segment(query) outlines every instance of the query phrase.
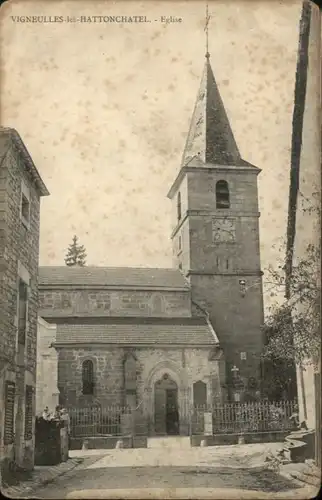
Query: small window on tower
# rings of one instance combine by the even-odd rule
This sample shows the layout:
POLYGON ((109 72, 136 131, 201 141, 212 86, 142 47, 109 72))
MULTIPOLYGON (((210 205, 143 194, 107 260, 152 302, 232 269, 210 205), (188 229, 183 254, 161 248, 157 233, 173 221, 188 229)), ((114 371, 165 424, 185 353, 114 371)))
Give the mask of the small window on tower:
POLYGON ((226 259, 226 268, 228 271, 229 267, 229 259, 226 259))
POLYGON ((227 181, 223 180, 221 180, 216 183, 216 208, 219 209, 228 209, 230 206, 230 200, 229 189, 227 181))
POLYGON ((180 221, 181 219, 181 193, 179 192, 177 196, 177 220, 180 221))
POLYGON ((240 359, 242 360, 246 360, 247 357, 246 352, 241 352, 240 355, 240 359))
POLYGON ((218 269, 219 267, 220 261, 218 256, 217 258, 216 256, 216 265, 218 269))
POLYGON ((178 241, 178 245, 179 253, 182 249, 182 240, 181 236, 179 236, 178 241))
POLYGON ((180 261, 179 265, 179 269, 182 270, 182 263, 180 261))

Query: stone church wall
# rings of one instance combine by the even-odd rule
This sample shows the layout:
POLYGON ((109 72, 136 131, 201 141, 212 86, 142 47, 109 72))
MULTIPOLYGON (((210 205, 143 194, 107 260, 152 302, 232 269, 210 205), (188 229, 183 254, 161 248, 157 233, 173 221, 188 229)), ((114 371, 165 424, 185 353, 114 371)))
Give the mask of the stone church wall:
POLYGON ((72 316, 76 315, 91 316, 130 316, 161 317, 190 317, 190 291, 185 292, 175 291, 155 291, 92 289, 71 289, 51 290, 40 286, 40 313, 43 317, 48 318, 58 316, 72 316))
MULTIPOLYGON (((92 348, 83 349, 77 348, 59 348, 58 377, 58 385, 63 398, 67 398, 63 402, 73 406, 82 406, 97 401, 104 405, 124 405, 124 375, 123 362, 125 358, 126 350, 122 348, 92 348), (82 363, 88 359, 92 360, 94 365, 94 380, 95 388, 93 397, 82 396, 82 363)), ((191 395, 192 386, 194 382, 200 381, 207 382, 209 403, 213 397, 210 389, 215 386, 218 397, 220 390, 220 361, 209 361, 209 350, 194 348, 143 348, 130 351, 136 359, 137 381, 137 404, 149 396, 150 384, 169 371, 176 374, 182 383, 182 388, 191 395)))
POLYGON ((263 322, 261 295, 258 292, 256 284, 258 280, 256 276, 244 277, 249 287, 246 295, 242 297, 238 284, 239 276, 228 276, 224 279, 220 276, 204 276, 191 276, 193 292, 193 300, 208 310, 212 324, 219 338, 220 345, 224 350, 227 361, 243 369, 243 373, 248 377, 256 376, 255 366, 259 366, 258 358, 262 348, 262 332, 260 326, 263 322), (216 296, 216 303, 211 300, 211 296, 216 296), (246 353, 246 359, 242 359, 242 353, 246 353), (218 295, 218 289, 222 291, 218 295), (219 335, 225 331, 225 335, 219 335))
POLYGON ((123 404, 123 362, 124 354, 123 349, 117 348, 113 348, 104 350, 102 347, 84 349, 76 348, 64 348, 58 350, 58 385, 61 396, 61 403, 73 406, 80 406, 90 404, 97 400, 101 403, 108 405, 115 404, 119 405, 123 404), (94 397, 82 395, 82 363, 89 359, 93 362, 94 374, 94 397))

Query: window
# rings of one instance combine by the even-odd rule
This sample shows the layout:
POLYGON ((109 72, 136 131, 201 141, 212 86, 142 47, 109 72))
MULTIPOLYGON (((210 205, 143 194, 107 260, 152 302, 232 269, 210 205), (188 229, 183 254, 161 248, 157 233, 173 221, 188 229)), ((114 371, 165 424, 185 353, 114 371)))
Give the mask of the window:
POLYGON ((10 444, 14 442, 14 414, 15 392, 15 384, 12 382, 5 382, 5 405, 4 428, 4 444, 6 445, 10 444))
POLYGON ((182 270, 182 264, 180 261, 178 268, 179 266, 179 270, 182 270))
POLYGON ((201 406, 205 406, 207 403, 207 384, 202 381, 198 381, 193 384, 193 402, 195 407, 201 406))
POLYGON ((221 180, 216 183, 216 208, 219 209, 228 209, 230 206, 230 199, 228 183, 225 180, 221 180))
POLYGON ((181 236, 179 236, 178 241, 178 245, 179 253, 182 249, 182 240, 181 236))
POLYGON ((241 352, 240 355, 241 360, 246 360, 247 356, 246 357, 246 352, 241 352))
POLYGON ((177 196, 177 220, 180 221, 181 219, 181 193, 179 192, 177 196))
POLYGON ((21 213, 22 217, 25 221, 29 223, 30 217, 30 204, 28 198, 23 194, 22 193, 21 206, 21 213))
POLYGON ((219 268, 220 260, 219 262, 219 258, 217 255, 216 260, 216 264, 217 268, 219 268))
POLYGON ((137 381, 136 366, 136 360, 134 356, 130 353, 128 353, 125 358, 124 363, 124 371, 125 387, 126 391, 132 391, 132 395, 136 388, 137 381))
POLYGON ((27 317, 28 295, 28 287, 26 283, 21 279, 19 279, 18 298, 18 343, 25 346, 26 337, 27 317))
POLYGON ((27 384, 25 391, 25 429, 24 436, 25 440, 29 440, 32 439, 33 431, 33 387, 28 385, 27 384))
POLYGON ((226 270, 230 269, 229 268, 229 259, 226 259, 226 270))
POLYGON ((82 369, 82 384, 83 388, 82 391, 84 395, 93 395, 94 391, 94 374, 93 363, 91 360, 87 360, 83 362, 82 369))

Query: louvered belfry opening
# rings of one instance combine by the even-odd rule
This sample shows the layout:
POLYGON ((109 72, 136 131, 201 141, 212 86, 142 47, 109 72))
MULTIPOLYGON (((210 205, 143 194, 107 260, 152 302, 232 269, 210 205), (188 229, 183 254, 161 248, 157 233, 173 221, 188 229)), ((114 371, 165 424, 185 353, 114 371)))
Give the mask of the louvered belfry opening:
POLYGON ((94 391, 94 371, 93 362, 90 360, 86 360, 83 362, 82 369, 82 384, 83 388, 82 391, 84 395, 93 395, 94 391))
POLYGON ((223 180, 221 180, 216 183, 216 208, 219 209, 228 209, 230 206, 230 200, 229 187, 227 181, 223 180))

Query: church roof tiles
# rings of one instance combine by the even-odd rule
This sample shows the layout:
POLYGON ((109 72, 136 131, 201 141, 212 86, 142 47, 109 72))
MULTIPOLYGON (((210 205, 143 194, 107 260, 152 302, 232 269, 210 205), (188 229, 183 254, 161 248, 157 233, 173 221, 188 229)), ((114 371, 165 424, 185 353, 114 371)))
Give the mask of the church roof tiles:
POLYGON ((171 346, 175 345, 202 346, 214 345, 219 343, 217 338, 204 318, 167 319, 149 320, 141 318, 136 318, 130 324, 129 320, 124 322, 120 321, 113 322, 112 317, 110 320, 103 324, 57 324, 56 345, 60 346, 64 346, 76 344, 100 344, 137 346, 156 345, 167 345, 171 346))
POLYGON ((39 268, 39 284, 41 289, 64 286, 84 287, 99 286, 116 288, 117 287, 126 287, 148 289, 156 289, 161 288, 165 289, 188 290, 189 286, 180 271, 176 269, 156 268, 107 267, 76 267, 60 266, 56 267, 47 266, 39 268))

